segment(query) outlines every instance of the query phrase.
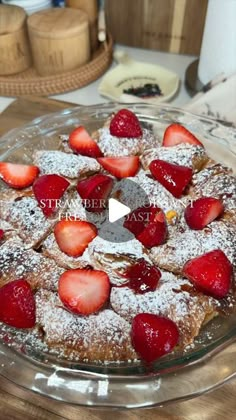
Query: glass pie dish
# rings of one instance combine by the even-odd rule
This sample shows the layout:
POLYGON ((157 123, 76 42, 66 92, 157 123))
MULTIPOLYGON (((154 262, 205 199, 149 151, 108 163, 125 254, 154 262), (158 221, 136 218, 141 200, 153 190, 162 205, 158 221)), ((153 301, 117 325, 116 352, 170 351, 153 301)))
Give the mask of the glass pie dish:
MULTIPOLYGON (((85 406, 117 408, 136 408, 158 406, 177 400, 192 398, 218 386, 236 375, 235 353, 236 349, 236 314, 232 314, 227 317, 219 316, 211 321, 204 327, 192 346, 188 346, 184 351, 176 351, 158 360, 150 371, 142 362, 94 364, 63 360, 45 351, 36 343, 28 342, 26 333, 16 334, 14 329, 0 324, 0 374, 7 379, 24 388, 67 403, 85 406)), ((0 146, 1 160, 31 164, 34 149, 48 150, 57 149, 59 145, 58 135, 67 134, 75 127, 82 124, 91 132, 101 127, 109 115, 121 108, 120 104, 108 104, 85 107, 77 107, 36 119, 30 124, 10 132, 1 139, 0 146)), ((158 134, 162 134, 167 125, 175 121, 185 125, 189 130, 194 132, 204 144, 210 157, 235 169, 236 155, 236 130, 209 118, 199 117, 179 109, 167 106, 133 104, 128 107, 134 111, 143 125, 158 134)))

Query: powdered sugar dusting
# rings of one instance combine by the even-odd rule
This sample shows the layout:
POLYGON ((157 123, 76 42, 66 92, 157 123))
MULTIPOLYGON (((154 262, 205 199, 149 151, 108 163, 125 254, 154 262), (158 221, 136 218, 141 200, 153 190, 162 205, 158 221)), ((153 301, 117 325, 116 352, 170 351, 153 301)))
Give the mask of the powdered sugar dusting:
POLYGON ((85 156, 66 153, 59 151, 36 151, 34 154, 34 164, 38 166, 42 175, 45 174, 56 174, 72 179, 80 177, 80 176, 97 172, 100 170, 100 165, 97 160, 89 157, 85 157, 85 156))
POLYGON ((91 259, 92 265, 96 268, 104 270, 108 273, 110 280, 113 284, 122 284, 125 280, 117 273, 122 273, 135 261, 139 259, 143 258, 150 262, 148 255, 148 253, 139 241, 134 238, 126 242, 113 242, 107 241, 98 236, 88 245, 88 252, 91 259))
MULTIPOLYGON (((16 337, 21 340, 23 349, 27 336, 33 349, 39 349, 38 342, 42 343, 42 350, 70 360, 108 363, 112 362, 133 361, 138 358, 131 344, 130 334, 132 318, 138 313, 147 312, 169 317, 177 324, 180 334, 180 345, 191 347, 193 340, 199 333, 200 328, 220 311, 227 313, 235 307, 235 298, 231 292, 220 302, 202 294, 187 280, 172 273, 181 273, 184 263, 188 260, 216 248, 222 249, 235 266, 236 262, 236 231, 232 214, 236 207, 236 183, 231 171, 223 166, 207 159, 205 149, 199 146, 183 144, 167 148, 161 146, 159 138, 151 131, 144 127, 142 137, 130 139, 111 136, 109 129, 110 120, 94 134, 96 140, 105 156, 117 156, 140 155, 143 166, 135 177, 130 178, 130 187, 125 180, 117 181, 114 177, 114 186, 112 196, 132 208, 137 208, 137 192, 131 187, 134 181, 147 195, 147 204, 154 204, 165 211, 176 210, 175 223, 168 226, 168 240, 164 245, 148 250, 125 229, 121 220, 118 232, 106 220, 106 212, 101 214, 87 213, 74 187, 70 186, 60 202, 60 210, 50 219, 45 218, 35 199, 31 188, 19 191, 7 188, 0 194, 0 217, 5 220, 0 221, 0 226, 7 231, 0 245, 0 286, 18 278, 25 278, 35 290, 37 323, 35 328, 28 335, 16 329, 16 337), (107 271, 111 282, 111 301, 97 313, 84 317, 69 312, 63 305, 57 293, 59 276, 67 269, 85 267, 89 265, 94 269, 107 271), (81 220, 88 220, 96 225, 99 235, 89 245, 81 257, 76 258, 70 257, 60 251, 52 232, 57 216, 65 217, 69 215, 81 220), (150 172, 145 170, 151 161, 156 158, 193 168, 195 172, 189 194, 178 200, 151 176, 150 172), (186 224, 183 215, 185 205, 190 198, 195 198, 202 195, 207 195, 222 198, 228 212, 201 231, 190 230, 186 224), (158 265, 164 270, 156 290, 142 295, 134 292, 123 284, 127 281, 123 274, 126 269, 143 258, 149 263, 158 265), (110 241, 103 239, 110 232, 110 241)), ((68 144, 69 135, 61 136, 59 148, 65 150, 36 151, 34 155, 34 163, 39 166, 42 174, 56 173, 72 180, 71 184, 80 177, 85 177, 102 170, 96 159, 73 154, 68 144)), ((0 331, 4 333, 9 327, 5 326, 0 331)))
POLYGON ((1 285, 13 280, 20 278, 24 278, 30 283, 33 288, 37 288, 42 287, 51 290, 56 290, 59 278, 63 271, 64 270, 56 265, 54 261, 45 257, 39 253, 31 249, 26 249, 23 242, 18 237, 13 237, 6 241, 0 248, 0 267, 1 285))
POLYGON ((159 144, 159 142, 149 130, 143 128, 143 133, 142 137, 138 138, 119 138, 110 134, 110 130, 109 127, 104 127, 98 130, 98 137, 97 141, 100 148, 104 156, 122 156, 137 155, 141 154, 146 147, 150 147, 150 144, 154 146, 159 144))
POLYGON ((173 320, 179 328, 180 336, 180 345, 185 345, 191 343, 198 332, 205 318, 215 311, 216 304, 213 299, 207 297, 199 293, 197 294, 193 292, 193 288, 187 280, 177 277, 170 273, 163 272, 162 277, 155 292, 149 292, 145 294, 135 294, 132 290, 127 287, 113 287, 111 294, 111 304, 114 310, 130 323, 135 315, 145 312, 167 317, 173 320))
POLYGON ((208 159, 204 148, 200 146, 193 145, 187 144, 181 144, 171 147, 157 147, 146 150, 141 157, 141 161, 144 169, 148 169, 150 164, 153 160, 158 159, 166 161, 171 163, 189 167, 196 171, 200 170, 208 159))
POLYGON ((105 360, 110 361, 119 361, 136 358, 135 352, 132 348, 130 341, 130 325, 112 310, 105 310, 94 315, 83 317, 71 313, 64 309, 57 295, 46 291, 41 291, 36 294, 37 310, 37 322, 42 325, 46 335, 45 340, 49 345, 51 350, 63 357, 71 358, 74 360, 83 360, 97 362, 105 360))
POLYGON ((10 223, 16 230, 19 236, 23 239, 26 244, 30 246, 34 246, 44 238, 50 230, 53 225, 53 221, 45 217, 42 211, 39 207, 37 201, 32 197, 20 197, 14 201, 6 202, 5 205, 5 215, 6 221, 10 223))
POLYGON ((71 257, 67 255, 63 252, 60 249, 55 239, 54 233, 51 233, 45 240, 42 245, 42 249, 43 253, 45 256, 53 258, 59 266, 66 268, 64 269, 75 268, 83 268, 87 266, 92 264, 90 256, 87 248, 82 255, 78 257, 71 257))
POLYGON ((119 200, 124 203, 129 203, 129 208, 135 208, 140 207, 140 205, 136 205, 138 197, 137 196, 137 190, 133 187, 132 183, 135 182, 143 189, 147 197, 146 201, 148 202, 142 204, 142 205, 150 203, 155 205, 161 208, 165 212, 171 210, 175 210, 178 214, 182 213, 184 208, 181 200, 176 199, 173 195, 166 190, 159 182, 150 177, 150 173, 147 171, 140 170, 138 174, 135 177, 129 178, 132 182, 127 183, 124 179, 117 183, 114 188, 112 194, 116 198, 118 193, 119 200))
POLYGON ((152 248, 150 256, 155 263, 164 269, 175 272, 181 272, 184 264, 189 260, 205 253, 217 249, 221 249, 227 256, 232 263, 236 265, 236 232, 234 226, 226 222, 217 221, 212 223, 207 227, 200 231, 191 230, 187 227, 183 233, 176 231, 166 244, 152 248))
POLYGON ((236 180, 234 176, 224 172, 216 173, 215 174, 213 169, 206 169, 196 176, 194 180, 195 188, 193 192, 197 197, 204 196, 219 198, 223 201, 226 209, 231 210, 236 209, 236 180))

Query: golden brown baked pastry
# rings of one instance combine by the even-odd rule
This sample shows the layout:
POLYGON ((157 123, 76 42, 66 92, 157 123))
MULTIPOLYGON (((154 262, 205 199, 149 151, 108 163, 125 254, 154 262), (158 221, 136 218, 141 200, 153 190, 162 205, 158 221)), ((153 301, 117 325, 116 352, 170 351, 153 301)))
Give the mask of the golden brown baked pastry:
POLYGON ((45 335, 45 340, 50 349, 60 355, 60 357, 65 357, 69 359, 91 362, 112 361, 125 361, 137 359, 137 355, 132 347, 130 337, 130 324, 112 310, 110 309, 105 309, 97 314, 86 317, 77 316, 69 312, 63 308, 57 294, 45 290, 41 290, 36 293, 37 322, 43 330, 45 335))
MULTIPOLYGON (((47 218, 41 210, 31 187, 20 190, 6 189, 0 192, 0 228, 5 232, 0 242, 0 287, 16 279, 25 279, 33 289, 36 305, 36 323, 35 330, 40 332, 39 337, 46 345, 48 351, 62 358, 99 363, 136 361, 139 357, 131 339, 132 322, 136 315, 148 313, 167 318, 175 323, 179 332, 179 348, 185 349, 189 344, 193 344, 203 325, 219 314, 235 308, 235 276, 224 299, 212 297, 184 277, 183 268, 186 262, 214 250, 222 250, 235 271, 236 264, 236 182, 231 170, 209 159, 204 148, 198 143, 191 144, 185 143, 163 146, 158 136, 144 126, 141 136, 118 137, 110 134, 110 120, 92 136, 104 157, 119 158, 135 155, 141 165, 135 176, 121 175, 104 169, 97 159, 73 153, 68 144, 68 135, 60 136, 58 150, 35 150, 33 163, 39 167, 40 175, 58 174, 71 182, 62 198, 60 210, 47 218), (151 223, 162 223, 167 231, 163 240, 154 245, 144 242, 154 233, 151 229, 144 241, 137 232, 129 231, 122 225, 117 240, 116 231, 107 220, 107 212, 87 212, 74 184, 83 179, 89 179, 91 174, 108 175, 115 183, 109 196, 116 199, 133 209, 137 209, 137 193, 126 180, 130 180, 145 191, 147 204, 161 208, 164 219, 160 222, 156 213, 151 223), (106 274, 109 278, 109 297, 95 310, 90 312, 75 310, 63 298, 60 287, 61 280, 65 274, 73 276, 77 271, 83 273, 84 291, 92 281, 87 279, 88 273, 106 274), (220 198, 225 206, 224 210, 197 231, 186 223, 185 210, 191 201, 204 196, 220 198), (178 197, 149 171, 150 162, 157 159, 165 163, 184 166, 192 177, 178 197), (137 270, 135 282, 148 281, 151 270, 162 270, 158 282, 148 290, 132 287, 130 271, 135 265, 137 270), (96 230, 91 240, 87 240, 88 231, 79 230, 67 232, 65 220, 94 223, 96 230), (83 250, 71 254, 63 250, 60 242, 66 239, 71 244, 81 245, 83 250), (63 222, 58 237, 54 230, 59 221, 63 222), (140 267, 144 264, 145 268, 142 272, 140 267)), ((75 293, 77 300, 80 290, 74 290, 74 284, 69 282, 67 293, 75 293)), ((88 297, 92 301, 100 294, 95 285, 88 297)), ((97 199, 102 188, 100 184, 95 189, 97 199)), ((120 159, 116 170, 123 169, 120 159)), ((92 192, 88 186, 88 195, 92 192)))
POLYGON ((27 248, 20 238, 14 236, 3 243, 0 247, 0 285, 2 286, 10 281, 22 278, 28 281, 33 289, 43 288, 51 290, 57 290, 58 281, 60 276, 63 272, 63 269, 56 264, 54 260, 44 257, 41 253, 37 252, 30 248, 27 248))

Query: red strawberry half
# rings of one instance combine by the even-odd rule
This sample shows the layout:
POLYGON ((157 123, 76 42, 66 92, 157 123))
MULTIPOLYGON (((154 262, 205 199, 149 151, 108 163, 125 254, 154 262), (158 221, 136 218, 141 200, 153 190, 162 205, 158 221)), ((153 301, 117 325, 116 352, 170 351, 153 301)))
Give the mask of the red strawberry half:
POLYGON ((136 352, 140 355, 142 359, 148 363, 153 362, 162 356, 172 351, 178 342, 179 336, 178 328, 174 322, 167 318, 147 313, 142 313, 135 316, 133 320, 132 325, 131 336, 132 344, 136 352))
POLYGON ((233 271, 232 266, 226 255, 220 250, 215 250, 205 254, 188 261, 183 268, 183 274, 199 289, 209 295, 218 298, 222 298, 226 296, 229 291, 231 283, 232 275, 233 271))
POLYGON ((96 142, 92 139, 86 130, 83 126, 79 126, 79 127, 72 131, 72 132, 69 137, 69 145, 73 151, 79 154, 86 156, 95 158, 98 157, 102 156, 102 153, 99 147, 96 142))
POLYGON ((165 242, 167 235, 167 226, 165 216, 161 209, 153 206, 142 207, 135 210, 128 215, 123 225, 127 229, 134 234, 137 239, 146 247, 149 248, 163 244, 165 242))
POLYGON ((37 200, 41 209, 46 217, 50 216, 56 211, 57 207, 57 200, 61 199, 64 193, 70 184, 66 179, 58 175, 54 174, 45 175, 41 176, 34 182, 33 186, 33 190, 35 197, 37 200))
POLYGON ((35 302, 34 295, 28 282, 22 279, 13 281, 1 287, 0 292, 0 321, 17 328, 30 328, 34 327, 35 323, 35 302))
POLYGON ((190 183, 192 176, 192 169, 184 166, 177 165, 164 161, 156 159, 150 163, 149 168, 154 178, 161 184, 173 195, 177 198, 180 198, 188 184, 190 183))
POLYGON ((73 257, 77 257, 83 254, 89 243, 95 238, 97 234, 97 230, 95 226, 91 223, 85 221, 73 220, 60 220, 56 225, 54 229, 54 234, 58 245, 61 250, 68 255, 73 257))
POLYGON ((224 207, 221 200, 215 198, 209 197, 203 197, 194 201, 188 205, 185 211, 185 218, 186 222, 191 229, 198 230, 202 229, 218 217, 224 212, 224 207))
POLYGON ((0 162, 0 178, 7 184, 11 187, 17 189, 22 189, 30 186, 35 180, 39 173, 39 168, 36 166, 16 164, 5 162, 0 162))
POLYGON ((138 119, 136 115, 131 111, 127 109, 122 109, 116 113, 112 119, 110 125, 110 133, 114 136, 118 137, 133 138, 137 138, 142 136, 142 130, 138 119))
POLYGON ((107 203, 107 199, 111 191, 113 186, 113 182, 112 178, 106 175, 101 174, 97 174, 90 177, 84 180, 78 182, 77 186, 77 190, 80 196, 83 200, 83 203, 87 211, 94 212, 102 212, 106 207, 107 203))
POLYGON ((5 233, 4 232, 1 228, 0 230, 0 242, 3 238, 5 233))
POLYGON ((98 158, 98 161, 103 167, 105 169, 113 175, 118 178, 132 177, 135 176, 138 171, 139 167, 139 157, 137 156, 127 156, 123 157, 108 157, 98 158))
POLYGON ((177 145, 181 143, 186 143, 194 145, 198 145, 204 147, 202 143, 188 130, 184 127, 179 124, 174 123, 167 127, 164 134, 163 145, 164 146, 166 147, 173 146, 177 145))
POLYGON ((139 294, 143 294, 151 291, 155 291, 160 278, 161 278, 161 273, 159 269, 154 266, 149 264, 143 259, 127 269, 124 275, 124 277, 128 279, 128 283, 126 285, 137 293, 139 294))
POLYGON ((109 297, 110 291, 110 282, 106 272, 95 270, 77 269, 75 270, 69 270, 62 274, 59 280, 59 289, 58 289, 60 298, 64 305, 72 312, 83 315, 88 315, 98 311, 105 304, 109 297))

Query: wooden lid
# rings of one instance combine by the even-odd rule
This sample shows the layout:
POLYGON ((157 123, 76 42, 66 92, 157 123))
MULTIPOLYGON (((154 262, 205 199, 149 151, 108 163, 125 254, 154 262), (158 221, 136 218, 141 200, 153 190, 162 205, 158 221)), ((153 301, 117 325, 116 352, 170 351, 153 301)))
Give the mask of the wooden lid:
POLYGON ((32 31, 40 37, 51 38, 61 38, 75 35, 85 30, 88 26, 88 18, 85 12, 79 10, 67 8, 57 8, 53 9, 46 9, 29 16, 27 21, 29 30, 32 31))
POLYGON ((8 34, 17 31, 23 26, 26 19, 26 14, 23 8, 17 6, 9 5, 0 5, 0 35, 8 34))

